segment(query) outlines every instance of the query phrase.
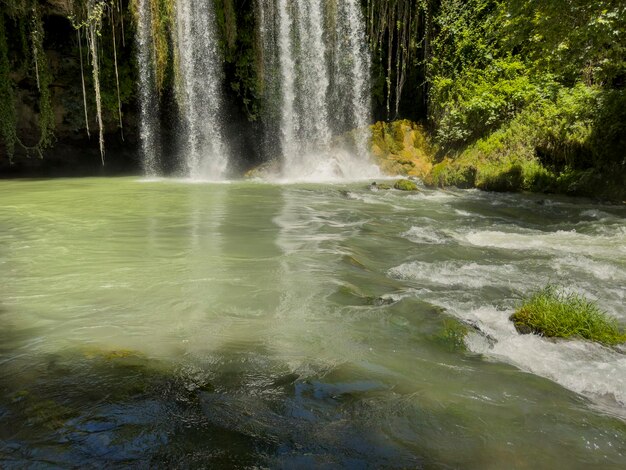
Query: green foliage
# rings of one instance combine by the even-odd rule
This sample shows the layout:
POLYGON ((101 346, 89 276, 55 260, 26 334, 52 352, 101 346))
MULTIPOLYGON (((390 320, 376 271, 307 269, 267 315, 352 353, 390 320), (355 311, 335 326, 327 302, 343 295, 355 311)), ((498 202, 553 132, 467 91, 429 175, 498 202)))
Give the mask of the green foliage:
MULTIPOLYGON (((112 48, 112 44, 107 40, 102 46, 104 52, 100 58, 100 64, 101 97, 103 110, 107 113, 109 120, 115 120, 118 113, 118 100, 115 71, 115 67, 112 48)), ((128 104, 134 99, 135 87, 135 74, 133 68, 133 63, 128 59, 123 61, 118 61, 119 88, 120 94, 119 98, 122 105, 128 104)))
POLYGON ((168 78, 167 72, 172 59, 171 40, 170 40, 174 18, 174 10, 175 2, 170 0, 150 0, 152 13, 152 35, 155 53, 156 85, 158 91, 162 92, 168 78))
POLYGON ((486 69, 469 68, 458 73, 456 78, 436 77, 433 81, 431 92, 431 118, 438 123, 436 135, 440 143, 447 147, 451 147, 470 142, 498 128, 503 124, 513 118, 518 111, 539 98, 539 91, 526 74, 524 64, 517 60, 506 58, 492 61, 486 69))
POLYGON ((626 73, 626 4, 621 0, 598 0, 594 1, 582 0, 508 0, 503 5, 499 14, 500 22, 500 41, 506 50, 515 50, 523 57, 534 71, 550 70, 559 76, 561 81, 570 86, 583 77, 586 84, 599 84, 608 85, 626 73))
POLYGON ((619 146, 624 144, 625 120, 614 121, 606 115, 614 117, 623 110, 603 112, 607 100, 619 104, 624 102, 623 91, 605 91, 599 88, 579 84, 572 88, 558 87, 554 99, 540 98, 517 114, 510 122, 484 137, 452 154, 435 165, 428 179, 429 184, 440 186, 454 185, 461 188, 476 187, 487 190, 504 191, 526 190, 531 191, 564 193, 622 200, 626 195, 624 165, 613 161, 619 146))
POLYGON ((576 337, 608 345, 614 345, 626 342, 626 333, 620 330, 616 320, 610 317, 593 302, 580 295, 573 293, 567 294, 555 286, 548 286, 527 298, 511 317, 516 327, 520 332, 527 333, 531 332, 550 337, 569 338, 576 337))
POLYGON ((623 181, 626 176, 626 162, 623 149, 626 145, 626 92, 620 84, 626 80, 626 5, 617 1, 556 0, 548 2, 534 0, 443 0, 435 18, 436 32, 432 42, 432 55, 427 66, 430 84, 429 115, 439 149, 439 162, 433 169, 429 182, 439 185, 454 185, 494 190, 531 190, 565 192, 574 194, 603 195, 618 199, 624 196, 623 181))
POLYGON ((494 46, 498 39, 498 15, 493 14, 504 4, 503 0, 442 0, 433 20, 435 32, 431 41, 429 59, 427 66, 429 79, 433 81, 438 77, 444 77, 454 79, 468 68, 482 69, 488 67, 498 54, 499 50, 494 46))

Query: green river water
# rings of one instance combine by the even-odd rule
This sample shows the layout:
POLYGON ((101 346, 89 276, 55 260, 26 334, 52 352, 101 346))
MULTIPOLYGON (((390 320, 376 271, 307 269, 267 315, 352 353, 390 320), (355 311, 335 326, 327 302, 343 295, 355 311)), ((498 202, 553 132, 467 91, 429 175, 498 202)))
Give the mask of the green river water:
POLYGON ((579 341, 554 342, 537 336, 517 334, 508 318, 523 295, 552 281, 596 299, 602 308, 625 324, 626 246, 626 207, 565 198, 458 191, 370 191, 367 184, 272 184, 249 182, 209 184, 115 178, 0 182, 0 468, 174 467, 179 468, 626 468, 626 355, 621 351, 579 341), (463 340, 459 324, 470 330, 463 340))

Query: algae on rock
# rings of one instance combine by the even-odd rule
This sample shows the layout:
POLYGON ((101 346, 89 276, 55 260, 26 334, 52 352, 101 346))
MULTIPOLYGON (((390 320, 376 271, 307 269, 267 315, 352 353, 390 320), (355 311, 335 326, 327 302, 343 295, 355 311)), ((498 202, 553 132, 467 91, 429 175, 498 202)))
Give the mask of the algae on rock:
POLYGON ((401 179, 397 181, 396 181, 393 187, 397 190, 406 191, 418 191, 418 189, 417 184, 413 181, 405 179, 401 179))
POLYGON ((419 124, 406 120, 402 120, 389 123, 383 122, 378 122, 370 127, 371 131, 371 150, 382 171, 390 175, 405 175, 423 178, 429 174, 432 168, 432 148, 424 130, 419 124))

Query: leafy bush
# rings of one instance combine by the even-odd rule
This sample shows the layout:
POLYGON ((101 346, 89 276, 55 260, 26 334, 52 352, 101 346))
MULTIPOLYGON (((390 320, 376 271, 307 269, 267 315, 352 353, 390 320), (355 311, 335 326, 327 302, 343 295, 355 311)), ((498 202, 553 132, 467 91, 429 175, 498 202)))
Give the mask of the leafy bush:
POLYGON ((436 77, 431 92, 432 107, 431 117, 438 125, 436 136, 439 142, 445 147, 451 147, 470 142, 491 132, 510 120, 522 109, 539 98, 538 88, 525 73, 525 67, 521 62, 511 59, 495 60, 487 69, 468 68, 456 79, 436 77))
POLYGON ((576 337, 608 345, 614 345, 626 342, 626 333, 620 330, 616 320, 610 317, 593 302, 575 293, 566 293, 554 286, 549 286, 528 297, 510 318, 514 323, 517 330, 521 333, 536 333, 544 336, 566 338, 576 337))

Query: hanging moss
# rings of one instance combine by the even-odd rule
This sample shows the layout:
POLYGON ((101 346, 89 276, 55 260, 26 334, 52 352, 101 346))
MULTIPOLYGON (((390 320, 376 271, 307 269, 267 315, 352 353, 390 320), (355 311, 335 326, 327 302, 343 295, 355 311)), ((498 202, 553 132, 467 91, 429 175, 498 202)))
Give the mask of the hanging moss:
POLYGON ((171 36, 175 2, 171 0, 150 0, 151 4, 152 18, 152 36, 154 44, 154 49, 156 86, 158 91, 162 93, 167 77, 167 72, 171 57, 171 36))
POLYGON ((16 131, 17 121, 15 102, 14 83, 10 76, 12 65, 9 55, 8 37, 5 22, 6 17, 2 13, 0 21, 0 130, 9 159, 12 160, 17 145, 28 154, 34 153, 42 157, 42 150, 51 146, 53 142, 55 121, 51 101, 50 85, 52 81, 48 64, 48 60, 43 46, 44 36, 44 30, 41 18, 41 10, 37 1, 30 0, 22 2, 8 1, 5 10, 10 17, 14 19, 19 38, 16 42, 20 44, 21 54, 13 54, 23 59, 24 71, 34 74, 37 85, 38 104, 39 112, 38 117, 39 137, 34 146, 25 145, 20 139, 16 131))
POLYGON ((6 34, 4 22, 4 15, 0 13, 0 130, 9 159, 13 158, 16 141, 17 143, 16 126, 15 104, 13 86, 10 76, 10 67, 8 55, 8 50, 6 34))
POLYGON ((44 33, 40 9, 37 2, 33 2, 32 11, 32 27, 31 34, 33 58, 39 93, 39 128, 40 134, 38 143, 33 149, 42 157, 42 150, 51 146, 53 142, 55 121, 51 102, 50 85, 52 78, 49 71, 48 62, 43 45, 44 33))

